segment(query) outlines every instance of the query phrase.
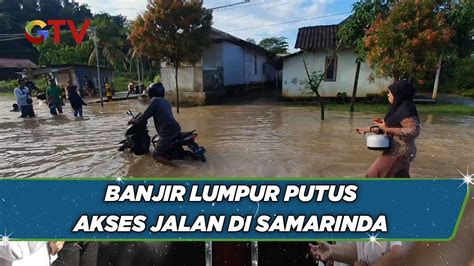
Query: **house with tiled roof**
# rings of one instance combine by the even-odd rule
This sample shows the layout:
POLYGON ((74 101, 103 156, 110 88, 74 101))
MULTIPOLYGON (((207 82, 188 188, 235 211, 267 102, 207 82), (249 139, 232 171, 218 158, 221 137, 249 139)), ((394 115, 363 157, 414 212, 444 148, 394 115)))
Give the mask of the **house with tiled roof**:
MULTIPOLYGON (((212 45, 205 50, 201 59, 193 65, 186 65, 179 68, 178 81, 180 98, 180 102, 191 105, 200 105, 215 102, 227 95, 262 86, 268 81, 274 81, 278 73, 276 69, 267 62, 276 56, 275 55, 255 44, 243 40, 225 32, 212 28, 211 35, 212 45)), ((167 98, 172 102, 176 99, 175 92, 175 68, 163 62, 161 65, 161 78, 167 92, 167 98)))
MULTIPOLYGON (((304 64, 305 61, 310 73, 317 71, 323 72, 327 66, 326 74, 320 88, 319 92, 322 97, 337 97, 338 93, 345 93, 349 98, 352 94, 352 90, 356 71, 356 54, 354 54, 352 47, 341 47, 334 61, 330 61, 332 51, 336 49, 338 42, 337 34, 339 25, 325 25, 321 26, 304 27, 299 29, 295 47, 299 51, 283 58, 282 93, 282 98, 306 98, 313 97, 313 94, 306 88, 305 83, 307 76, 304 64)), ((362 62, 359 77, 357 97, 365 97, 369 94, 382 94, 390 83, 390 80, 379 79, 369 82, 369 77, 372 71, 366 63, 362 62)))

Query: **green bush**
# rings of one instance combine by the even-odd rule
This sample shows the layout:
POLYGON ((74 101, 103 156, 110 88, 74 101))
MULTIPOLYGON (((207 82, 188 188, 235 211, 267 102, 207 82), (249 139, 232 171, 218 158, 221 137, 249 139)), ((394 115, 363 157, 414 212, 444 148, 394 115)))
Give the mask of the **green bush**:
POLYGON ((123 78, 128 79, 128 81, 129 83, 131 79, 132 80, 136 81, 138 77, 136 72, 127 72, 119 71, 115 71, 114 74, 114 76, 123 78))
MULTIPOLYGON (((18 86, 18 82, 15 80, 7 80, 3 81, 0 81, 0 93, 6 94, 11 93, 13 96, 13 90, 18 86)), ((46 79, 42 78, 36 78, 38 79, 33 79, 33 81, 38 89, 37 93, 38 92, 44 92, 48 86, 47 83, 46 79)))
POLYGON ((336 98, 336 102, 339 104, 341 104, 349 102, 349 98, 347 97, 347 93, 345 92, 338 92, 336 98))
MULTIPOLYGON (((117 91, 127 91, 128 89, 128 85, 132 80, 136 82, 137 82, 136 75, 133 78, 133 73, 121 72, 116 72, 114 75, 113 82, 114 90, 117 91)), ((152 80, 145 77, 144 83, 146 87, 147 86, 153 82, 152 80)))
POLYGON ((474 98, 474 89, 469 89, 471 90, 467 90, 461 93, 462 96, 467 97, 474 98))
POLYGON ((465 58, 461 59, 456 63, 454 71, 454 83, 459 91, 463 92, 469 90, 474 89, 474 57, 467 57, 469 58, 465 58))
POLYGON ((14 87, 15 89, 18 85, 17 81, 15 80, 8 80, 4 81, 0 81, 0 92, 3 93, 13 93, 14 87))
POLYGON ((439 92, 444 93, 455 94, 459 92, 456 85, 452 81, 444 84, 440 84, 439 87, 439 92))
POLYGON ((467 58, 457 59, 457 61, 450 62, 442 71, 443 83, 440 84, 439 91, 443 93, 447 93, 458 94, 469 97, 472 92, 468 92, 474 88, 474 57, 469 57, 467 58))
POLYGON ((388 93, 388 91, 385 91, 379 94, 367 94, 366 98, 362 101, 365 103, 374 104, 384 104, 388 103, 387 97, 388 93))
POLYGON ((38 89, 38 92, 45 92, 47 87, 48 87, 48 83, 46 79, 46 78, 42 77, 44 78, 38 78, 33 80, 33 81, 38 89))

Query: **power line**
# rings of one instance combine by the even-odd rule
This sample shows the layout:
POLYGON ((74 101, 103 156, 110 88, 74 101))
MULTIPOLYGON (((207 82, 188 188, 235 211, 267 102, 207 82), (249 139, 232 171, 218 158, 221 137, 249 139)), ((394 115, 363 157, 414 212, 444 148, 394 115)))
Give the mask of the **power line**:
POLYGON ((211 8, 208 9, 210 10, 216 10, 225 8, 234 6, 244 4, 250 2, 250 0, 246 0, 239 2, 225 5, 223 6, 219 6, 211 8))
POLYGON ((247 30, 260 28, 272 26, 287 24, 295 23, 304 21, 317 19, 329 17, 338 16, 352 13, 349 11, 347 12, 339 13, 335 14, 325 15, 323 16, 313 17, 297 20, 283 22, 271 24, 255 26, 253 27, 239 29, 233 30, 229 30, 226 32, 231 32, 242 31, 247 30))
MULTIPOLYGON (((11 34, 0 34, 0 41, 8 41, 24 39, 25 37, 25 33, 13 33, 11 34)), ((68 33, 71 31, 67 30, 62 30, 61 29, 60 34, 68 33)))
POLYGON ((237 19, 248 16, 271 9, 276 8, 281 6, 286 5, 292 2, 293 1, 287 1, 289 2, 285 2, 279 5, 274 6, 258 10, 254 12, 250 13, 240 16, 229 19, 218 23, 223 23, 237 19))
POLYGON ((1 42, 11 41, 24 39, 26 37, 11 37, 13 38, 8 38, 0 39, 0 43, 1 42))
POLYGON ((25 34, 23 33, 12 33, 10 34, 0 34, 0 38, 2 36, 10 37, 11 36, 17 36, 25 34))

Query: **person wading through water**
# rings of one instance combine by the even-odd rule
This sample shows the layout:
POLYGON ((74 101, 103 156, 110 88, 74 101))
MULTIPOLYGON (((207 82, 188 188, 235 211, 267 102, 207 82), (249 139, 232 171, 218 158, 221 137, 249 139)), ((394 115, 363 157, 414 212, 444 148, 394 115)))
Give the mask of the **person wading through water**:
MULTIPOLYGON (((383 120, 379 118, 375 118, 374 123, 382 131, 391 137, 391 144, 390 148, 382 153, 372 165, 367 172, 366 177, 373 178, 398 177, 410 178, 409 170, 411 162, 415 159, 417 150, 416 149, 415 140, 420 134, 419 118, 417 110, 413 100, 415 89, 412 83, 406 80, 401 80, 395 82, 389 86, 388 100, 391 105, 389 111, 383 120)), ((356 132, 360 134, 370 132, 370 128, 356 128, 356 132)))
POLYGON ((63 112, 62 108, 63 104, 62 97, 62 90, 56 85, 56 81, 54 79, 50 79, 49 82, 50 84, 46 91, 46 98, 50 107, 50 113, 53 115, 57 115, 59 111, 60 114, 64 113, 63 112))
POLYGON ((13 90, 16 98, 17 104, 19 107, 20 112, 21 110, 21 118, 26 118, 27 116, 31 118, 35 116, 33 108, 33 101, 29 92, 29 91, 28 87, 26 87, 24 79, 17 79, 19 86, 13 90))
POLYGON ((172 106, 168 101, 164 99, 165 91, 162 83, 153 83, 148 88, 148 95, 151 100, 147 109, 138 118, 129 120, 129 124, 143 125, 151 117, 153 117, 155 128, 160 138, 158 144, 153 152, 153 158, 157 161, 163 164, 173 166, 178 166, 164 157, 171 144, 179 135, 181 131, 181 128, 179 124, 175 119, 172 112, 172 106))

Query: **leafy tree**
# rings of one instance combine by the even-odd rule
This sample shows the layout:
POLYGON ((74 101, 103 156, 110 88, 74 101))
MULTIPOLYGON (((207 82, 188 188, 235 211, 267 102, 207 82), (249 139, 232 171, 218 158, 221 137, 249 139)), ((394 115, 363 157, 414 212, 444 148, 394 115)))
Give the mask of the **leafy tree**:
POLYGON ((364 41, 364 46, 368 49, 367 58, 367 62, 375 71, 375 76, 384 77, 393 77, 394 79, 407 78, 415 80, 422 86, 425 78, 436 70, 440 56, 447 54, 452 47, 451 41, 455 33, 452 27, 448 24, 446 7, 437 0, 407 0, 396 3, 387 18, 379 16, 372 25, 368 31, 364 41))
POLYGON ((253 44, 257 44, 256 43, 255 39, 251 38, 247 38, 246 41, 253 44))
POLYGON ((263 48, 272 53, 279 55, 284 55, 288 54, 288 48, 289 46, 286 37, 268 37, 270 38, 265 38, 260 41, 258 45, 263 48))
POLYGON ((59 15, 63 7, 61 3, 61 0, 40 0, 39 3, 39 7, 41 12, 38 13, 40 19, 45 20, 51 19, 54 18, 59 18, 59 15))
POLYGON ((338 38, 347 46, 353 47, 354 52, 357 56, 356 63, 356 70, 351 101, 350 111, 353 113, 356 95, 361 64, 366 58, 366 49, 363 40, 365 36, 365 32, 369 29, 374 20, 379 16, 386 17, 393 2, 393 0, 362 0, 353 5, 352 13, 350 17, 344 21, 338 31, 338 38))
POLYGON ((455 56, 461 58, 470 56, 474 51, 474 40, 473 42, 474 34, 474 1, 470 0, 463 0, 465 1, 460 1, 449 6, 448 19, 449 23, 453 28, 456 33, 452 40, 455 45, 455 56))
POLYGON ((22 12, 26 14, 37 14, 39 6, 37 0, 23 0, 22 3, 22 12))
POLYGON ((0 2, 0 12, 4 12, 13 16, 15 16, 17 11, 20 10, 20 2, 17 0, 4 0, 0 2))
POLYGON ((459 91, 464 91, 472 89, 474 89, 474 57, 464 57, 466 58, 458 59, 454 67, 454 84, 459 91))
POLYGON ((72 37, 68 33, 64 33, 61 36, 62 43, 58 45, 54 44, 52 38, 48 38, 44 43, 34 46, 40 52, 39 61, 39 65, 58 64, 88 64, 89 55, 93 49, 93 44, 89 42, 84 42, 77 46, 72 37))
POLYGON ((96 53, 99 53, 99 57, 106 59, 106 66, 117 67, 119 66, 126 70, 127 66, 127 58, 123 48, 126 38, 125 29, 116 24, 118 20, 123 26, 123 17, 121 16, 115 17, 105 13, 96 15, 91 22, 91 27, 95 27, 95 31, 91 32, 88 42, 91 46, 95 43, 93 38, 97 38, 98 48, 97 46, 98 52, 95 47, 90 53, 88 61, 90 65, 96 65, 96 53))
POLYGON ((205 48, 211 45, 210 35, 212 20, 212 14, 202 6, 202 1, 194 0, 190 1, 172 0, 149 0, 145 13, 137 18, 132 25, 131 32, 129 37, 137 53, 148 57, 151 59, 160 59, 174 67, 175 71, 176 94, 177 100, 177 111, 179 114, 179 102, 178 71, 179 67, 185 63, 195 63, 201 58, 205 48))
POLYGON ((0 13, 0 26, 1 24, 4 28, 8 28, 7 29, 12 27, 12 20, 11 16, 7 15, 9 14, 4 13, 0 13))
POLYGON ((337 46, 334 50, 330 50, 330 59, 329 64, 327 64, 323 71, 314 71, 311 73, 309 72, 305 59, 303 62, 307 76, 307 78, 305 81, 305 88, 310 90, 316 97, 320 105, 321 111, 321 120, 325 120, 324 109, 324 101, 319 93, 320 86, 324 79, 326 75, 328 68, 334 61, 343 42, 339 41, 337 46))
MULTIPOLYGON (((82 22, 87 18, 92 18, 93 16, 87 5, 83 4, 79 4, 70 0, 0 0, 0 13, 4 13, 9 15, 14 29, 20 32, 24 30, 25 23, 34 19, 40 19, 45 21, 49 19, 71 19, 76 23, 82 22)), ((5 28, 1 27, 0 32, 5 28)))

